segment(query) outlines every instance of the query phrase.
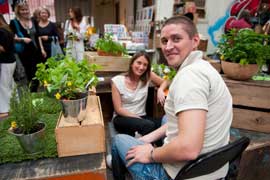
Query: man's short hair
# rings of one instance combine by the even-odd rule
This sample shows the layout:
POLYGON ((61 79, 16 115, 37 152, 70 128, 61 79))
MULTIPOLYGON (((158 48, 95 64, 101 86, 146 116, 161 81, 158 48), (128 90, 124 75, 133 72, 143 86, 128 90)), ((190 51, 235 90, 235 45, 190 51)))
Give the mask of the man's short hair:
POLYGON ((174 16, 176 17, 172 17, 166 20, 165 23, 164 23, 162 28, 163 28, 168 25, 175 24, 179 24, 183 25, 183 29, 186 31, 190 38, 190 39, 194 37, 198 33, 197 29, 195 25, 188 17, 182 16, 174 16))

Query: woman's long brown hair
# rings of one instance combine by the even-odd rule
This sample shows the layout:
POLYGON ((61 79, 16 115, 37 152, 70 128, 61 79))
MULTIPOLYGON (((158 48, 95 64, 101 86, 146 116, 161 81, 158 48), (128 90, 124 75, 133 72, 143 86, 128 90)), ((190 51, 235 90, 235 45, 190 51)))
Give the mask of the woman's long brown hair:
POLYGON ((135 53, 131 59, 129 66, 129 70, 128 70, 127 74, 129 77, 133 77, 134 75, 134 74, 132 70, 132 66, 135 60, 142 56, 144 56, 148 62, 147 68, 145 72, 141 75, 140 79, 143 83, 143 85, 147 85, 146 84, 150 78, 151 68, 151 60, 148 54, 144 51, 140 51, 136 53, 135 53))

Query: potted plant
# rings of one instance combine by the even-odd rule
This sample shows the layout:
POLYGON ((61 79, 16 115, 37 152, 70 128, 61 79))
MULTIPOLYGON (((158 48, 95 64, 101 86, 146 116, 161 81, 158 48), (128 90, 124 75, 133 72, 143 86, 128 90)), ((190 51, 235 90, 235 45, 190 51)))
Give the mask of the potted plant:
POLYGON ((112 35, 108 34, 104 34, 106 35, 102 38, 98 39, 95 45, 95 47, 97 50, 98 55, 103 56, 122 56, 126 54, 127 54, 126 48, 119 43, 114 41, 113 40, 112 35))
POLYGON ((223 34, 221 39, 218 45, 218 50, 221 55, 221 63, 223 72, 230 78, 238 80, 246 80, 250 78, 257 73, 259 68, 264 64, 269 57, 270 53, 270 46, 265 44, 265 41, 270 40, 269 35, 258 34, 251 29, 243 29, 239 30, 233 29, 225 34, 223 34))
POLYGON ((88 91, 88 87, 92 87, 96 85, 98 81, 95 71, 100 67, 95 64, 89 64, 86 59, 79 62, 77 62, 69 55, 65 55, 67 56, 53 57, 49 58, 45 63, 41 63, 37 65, 36 77, 34 77, 42 83, 48 92, 52 94, 61 102, 62 106, 63 114, 65 118, 68 122, 80 122, 84 119, 85 115, 87 101, 88 91))
MULTIPOLYGON (((172 81, 172 80, 176 74, 176 70, 163 64, 152 64, 151 69, 154 72, 161 77, 166 80, 172 81)), ((164 91, 164 92, 167 97, 168 92, 168 88, 165 90, 164 91)))
POLYGON ((46 129, 45 123, 39 121, 38 102, 34 103, 32 95, 28 87, 19 87, 14 89, 10 102, 10 112, 11 126, 9 130, 11 134, 15 135, 21 146, 24 151, 28 154, 35 154, 43 152, 44 147, 45 127, 46 129), (18 94, 17 92, 18 89, 18 94))

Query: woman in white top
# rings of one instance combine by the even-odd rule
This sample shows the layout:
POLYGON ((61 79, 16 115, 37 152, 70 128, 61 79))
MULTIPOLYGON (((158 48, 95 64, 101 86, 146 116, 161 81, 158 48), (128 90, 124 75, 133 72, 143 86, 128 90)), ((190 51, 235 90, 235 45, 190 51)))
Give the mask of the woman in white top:
POLYGON ((87 25, 85 21, 83 21, 83 17, 81 11, 82 10, 78 7, 73 7, 69 9, 69 13, 70 19, 66 21, 65 25, 64 32, 65 41, 67 42, 66 47, 66 53, 71 54, 73 58, 77 59, 76 60, 76 61, 80 61, 83 59, 84 49, 84 40, 85 34, 87 27, 87 25))
POLYGON ((112 86, 112 98, 115 112, 114 113, 113 123, 117 131, 120 133, 128 134, 134 136, 136 131, 140 134, 144 135, 154 130, 160 126, 160 120, 155 120, 152 118, 146 116, 146 101, 148 93, 148 88, 151 80, 155 85, 160 85, 164 80, 151 71, 151 61, 148 55, 144 52, 139 52, 134 55, 131 60, 129 70, 126 74, 122 75, 118 75, 112 78, 111 88, 112 86))

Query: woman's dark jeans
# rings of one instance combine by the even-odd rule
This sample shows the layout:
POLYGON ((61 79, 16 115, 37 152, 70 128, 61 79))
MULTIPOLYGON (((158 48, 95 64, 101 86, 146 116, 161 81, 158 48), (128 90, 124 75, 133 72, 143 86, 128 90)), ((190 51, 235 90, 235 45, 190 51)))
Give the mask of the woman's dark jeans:
POLYGON ((135 134, 136 130, 139 134, 144 135, 149 133, 153 131, 161 126, 161 120, 159 119, 155 119, 151 117, 145 116, 141 116, 142 119, 133 117, 116 116, 113 120, 114 126, 117 131, 122 134, 127 134, 131 136, 135 136, 135 134))

